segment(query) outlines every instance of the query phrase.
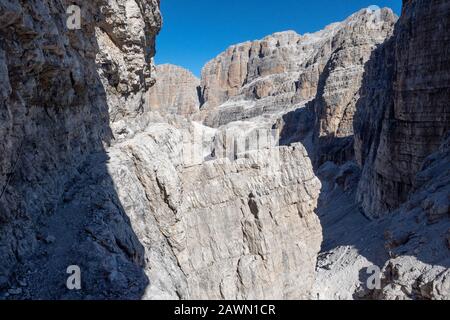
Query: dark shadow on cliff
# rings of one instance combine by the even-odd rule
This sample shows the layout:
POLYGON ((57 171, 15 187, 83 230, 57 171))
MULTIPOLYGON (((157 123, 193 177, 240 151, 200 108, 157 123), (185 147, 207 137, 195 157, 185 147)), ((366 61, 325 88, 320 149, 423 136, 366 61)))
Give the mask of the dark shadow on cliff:
MULTIPOLYGON (((13 150, 11 157, 19 156, 0 200, 0 256, 4 262, 0 271, 0 299, 141 299, 149 282, 144 272, 145 262, 145 250, 132 228, 131 223, 122 205, 107 167, 109 157, 104 145, 109 145, 113 139, 110 124, 108 103, 98 70, 108 74, 108 65, 96 66, 95 57, 100 50, 93 31, 79 30, 70 36, 78 46, 82 40, 93 45, 92 52, 83 57, 77 56, 79 65, 68 65, 50 54, 44 62, 43 70, 36 75, 16 67, 8 71, 14 90, 2 108, 13 111, 22 101, 27 114, 14 125, 25 130, 10 133, 4 139, 20 136, 20 150, 13 150), (65 286, 69 276, 66 272, 70 265, 79 266, 81 271, 81 290, 70 290, 65 286), (34 76, 37 92, 35 96, 20 84, 25 83, 34 76), (73 99, 66 99, 71 93, 73 99), (80 78, 79 69, 84 73, 80 78)), ((20 41, 14 24, 0 34, 3 41, 1 48, 9 55, 14 55, 15 41, 20 41)), ((70 47, 71 55, 78 53, 70 47)))
POLYGON ((282 124, 276 124, 281 127, 279 145, 289 145, 293 143, 300 142, 305 146, 313 163, 315 170, 327 161, 331 161, 335 163, 342 164, 354 158, 354 136, 341 137, 337 137, 333 135, 323 136, 319 136, 319 119, 323 116, 321 106, 325 104, 323 97, 332 66, 332 59, 330 59, 325 66, 319 77, 316 96, 312 101, 308 102, 305 106, 290 112, 284 115, 281 120, 282 124))

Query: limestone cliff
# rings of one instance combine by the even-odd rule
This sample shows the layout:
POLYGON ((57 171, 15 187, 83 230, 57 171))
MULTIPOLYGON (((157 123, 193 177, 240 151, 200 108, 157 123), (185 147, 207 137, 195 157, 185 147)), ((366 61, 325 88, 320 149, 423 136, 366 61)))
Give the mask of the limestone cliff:
MULTIPOLYGON (((288 299, 308 297, 314 281, 315 258, 320 248, 321 237, 320 224, 314 213, 321 184, 314 174, 311 163, 303 146, 280 147, 264 144, 255 148, 244 148, 230 157, 218 153, 220 137, 226 137, 227 133, 188 121, 183 115, 195 111, 196 83, 192 76, 174 67, 160 67, 161 83, 149 93, 148 89, 155 83, 152 61, 155 37, 161 25, 158 0, 74 1, 81 9, 81 29, 68 29, 66 8, 73 2, 53 0, 29 2, 1 0, 0 5, 1 134, 0 203, 0 297, 10 299, 187 299, 191 298, 288 299), (81 270, 82 290, 68 290, 66 268, 76 264, 81 270), (186 91, 179 90, 180 82, 186 84, 186 91)), ((248 130, 238 127, 241 136, 248 130)))
POLYGON ((158 0, 32 1, 0 0, 0 154, 0 299, 446 299, 450 298, 449 265, 449 139, 448 98, 449 76, 447 28, 450 20, 449 1, 406 0, 399 23, 390 9, 363 10, 314 34, 299 35, 292 31, 277 33, 260 40, 233 46, 206 65, 199 81, 188 71, 172 65, 154 66, 155 38, 162 24, 158 0), (67 266, 76 265, 81 268, 82 290, 67 290, 67 266), (67 27, 67 7, 74 4, 81 8, 81 29, 67 27), (367 287, 367 268, 375 266, 381 270, 381 286, 375 290, 367 287))
POLYGON ((300 35, 292 31, 276 33, 261 40, 232 46, 213 60, 207 63, 202 72, 202 95, 205 123, 212 126, 220 126, 229 122, 253 117, 263 114, 287 111, 289 107, 301 105, 317 96, 316 100, 318 133, 321 138, 332 137, 347 137, 352 135, 352 120, 365 64, 374 48, 385 40, 392 32, 396 17, 390 9, 373 10, 363 9, 341 22, 329 25, 324 30, 310 34, 300 35))
POLYGON ((67 266, 76 263, 94 266, 91 274, 94 278, 103 273, 112 277, 122 277, 126 273, 128 280, 140 283, 129 290, 126 282, 119 283, 115 289, 111 283, 101 280, 97 287, 90 279, 86 295, 104 296, 138 297, 147 280, 139 268, 143 263, 143 248, 134 234, 120 205, 114 202, 115 192, 113 185, 107 178, 106 168, 99 163, 96 174, 104 179, 102 194, 110 194, 111 200, 102 209, 96 210, 92 207, 76 212, 68 203, 67 193, 76 182, 86 178, 82 191, 88 194, 89 180, 85 171, 92 159, 106 157, 105 146, 109 145, 118 133, 115 129, 120 126, 120 122, 138 118, 144 105, 145 91, 153 83, 151 59, 154 53, 154 41, 161 25, 158 0, 129 0, 61 1, 55 0, 31 1, 1 0, 0 5, 0 133, 2 137, 0 144, 0 261, 0 288, 6 295, 24 293, 19 284, 27 274, 39 288, 28 287, 32 297, 65 297, 58 289, 52 289, 54 285, 62 283, 67 266), (74 4, 81 8, 80 27, 69 28, 68 20, 76 18, 68 7, 74 4), (115 240, 107 247, 100 245, 97 240, 100 232, 115 240), (45 246, 55 246, 53 251, 46 251, 45 246))
POLYGON ((450 23, 450 3, 446 1, 416 1, 404 2, 402 16, 397 25, 393 39, 375 56, 372 64, 367 66, 368 82, 362 87, 364 99, 360 103, 361 107, 355 122, 356 140, 356 150, 360 164, 364 166, 363 176, 360 185, 358 197, 365 211, 374 216, 380 216, 385 212, 394 209, 407 200, 410 193, 414 188, 414 177, 420 169, 426 157, 438 149, 446 132, 450 129, 450 117, 448 103, 450 99, 450 59, 448 54, 450 47, 447 31, 450 23))
POLYGON ((200 105, 200 80, 194 76, 191 72, 177 66, 165 64, 157 66, 156 69, 158 80, 156 84, 150 89, 149 96, 149 106, 151 110, 159 112, 163 114, 178 114, 184 116, 188 116, 199 111, 200 105))
POLYGON ((130 218, 135 231, 145 248, 146 263, 145 270, 150 282, 143 298, 184 299, 296 299, 308 297, 314 281, 315 257, 320 248, 321 238, 320 224, 314 212, 321 183, 315 176, 305 150, 301 145, 279 149, 279 161, 274 164, 269 150, 261 151, 255 150, 235 161, 224 158, 193 165, 182 143, 187 134, 165 123, 151 127, 133 139, 125 142, 110 151, 112 159, 108 166, 119 191, 119 197, 130 218))
POLYGON ((202 85, 205 103, 202 110, 206 124, 221 128, 234 127, 234 123, 260 123, 275 121, 274 128, 281 130, 281 143, 288 145, 300 141, 307 147, 309 157, 314 160, 316 174, 323 181, 316 212, 321 220, 323 236, 322 251, 318 258, 316 279, 312 293, 313 297, 336 299, 380 298, 385 299, 449 299, 448 267, 449 194, 447 179, 449 167, 446 133, 449 129, 448 108, 448 42, 444 31, 449 20, 448 1, 409 1, 404 4, 402 16, 399 23, 390 10, 362 10, 341 23, 335 24, 318 33, 307 59, 299 53, 296 46, 310 43, 300 36, 295 37, 292 32, 276 34, 260 41, 233 46, 208 64, 203 71, 202 85), (375 266, 383 270, 381 290, 367 289, 368 269, 375 266), (271 48, 251 60, 253 46, 271 48), (249 70, 268 70, 264 75, 249 70), (297 55, 285 58, 284 53, 297 55), (277 68, 278 63, 289 69, 277 68))
POLYGON ((353 158, 353 118, 356 111, 359 94, 364 75, 364 67, 371 57, 373 51, 392 35, 397 18, 390 9, 382 9, 374 11, 367 9, 354 15, 348 19, 346 25, 333 37, 329 48, 329 57, 324 68, 319 77, 317 94, 314 100, 315 130, 313 143, 318 164, 322 164, 327 160, 342 163, 353 158))
POLYGON ((332 174, 332 166, 328 163, 319 170, 325 190, 332 190, 327 200, 333 202, 342 201, 341 191, 354 198, 351 203, 355 212, 359 208, 371 222, 360 221, 345 208, 333 207, 319 203, 319 214, 324 232, 323 250, 318 260, 318 270, 315 291, 323 298, 341 299, 362 298, 389 299, 450 299, 448 232, 450 228, 450 193, 448 179, 450 171, 448 136, 450 121, 448 117, 449 85, 448 38, 444 30, 450 22, 450 5, 448 1, 404 1, 402 15, 395 27, 394 34, 375 50, 366 65, 354 118, 355 148, 356 159, 362 171, 359 180, 357 169, 347 170, 346 179, 332 174), (364 282, 368 279, 367 269, 375 265, 382 269, 382 280, 379 289, 370 290, 364 282), (344 229, 348 234, 341 233, 344 229))

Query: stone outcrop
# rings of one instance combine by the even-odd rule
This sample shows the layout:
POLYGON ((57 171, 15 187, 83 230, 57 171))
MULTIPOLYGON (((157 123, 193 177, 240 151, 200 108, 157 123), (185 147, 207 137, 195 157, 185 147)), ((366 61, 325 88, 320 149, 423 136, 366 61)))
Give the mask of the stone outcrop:
POLYGON ((409 194, 414 188, 414 178, 426 157, 437 150, 445 134, 450 128, 450 118, 448 104, 450 97, 450 62, 448 53, 450 46, 446 31, 450 23, 450 3, 446 1, 433 1, 432 5, 427 1, 405 1, 403 8, 402 16, 396 27, 394 38, 384 51, 379 53, 373 64, 368 66, 368 76, 372 77, 363 88, 363 100, 355 125, 358 160, 364 167, 363 177, 360 184, 359 199, 364 209, 373 216, 381 216, 384 212, 394 209, 407 200, 409 194), (381 59, 385 68, 380 69, 380 65, 375 63, 381 59), (376 84, 381 84, 382 88, 376 88, 376 84))
POLYGON ((312 66, 315 54, 328 43, 340 25, 336 24, 328 27, 324 30, 313 34, 300 35, 292 31, 277 33, 258 41, 244 43, 233 46, 208 63, 202 71, 202 119, 208 125, 215 127, 234 121, 251 118, 265 114, 284 112, 293 105, 300 104, 314 97, 316 93, 319 74, 319 63, 312 66))
POLYGON ((389 225, 385 231, 385 247, 390 253, 391 257, 383 267, 382 285, 381 289, 373 293, 373 298, 380 299, 429 299, 446 300, 450 299, 450 257, 447 239, 450 225, 450 136, 447 135, 438 150, 427 158, 414 180, 415 191, 409 196, 409 200, 393 213, 393 219, 388 219, 389 225))
POLYGON ((250 98, 261 99, 275 94, 295 92, 295 80, 298 76, 299 66, 312 50, 312 46, 303 49, 299 43, 310 40, 308 36, 303 37, 292 31, 275 33, 259 41, 249 42, 232 46, 216 58, 206 64, 202 71, 202 89, 205 108, 213 108, 218 106, 233 97, 240 95, 250 98))
MULTIPOLYGON (((262 123, 276 119, 274 128, 281 130, 281 143, 287 145, 300 141, 307 147, 309 156, 314 160, 315 171, 323 183, 316 211, 321 222, 323 235, 322 251, 318 258, 315 283, 310 298, 329 299, 448 299, 450 292, 448 273, 449 192, 447 187, 448 165, 448 142, 444 143, 438 152, 426 159, 442 142, 448 129, 447 107, 443 101, 448 101, 446 55, 448 44, 442 27, 448 23, 448 4, 441 1, 431 5, 422 1, 405 2, 401 20, 394 26, 397 18, 388 10, 358 12, 342 23, 328 27, 304 66, 300 61, 295 67, 300 69, 294 91, 289 89, 288 94, 280 87, 266 96, 251 87, 260 80, 266 83, 284 76, 284 72, 276 69, 258 79, 246 80, 252 61, 242 51, 252 53, 248 43, 231 48, 206 66, 203 82, 205 123, 219 128, 232 127, 234 122, 262 123), (369 275, 381 269, 381 289, 373 290, 368 288, 369 275), (427 50, 418 43, 426 38, 431 43, 427 50), (234 61, 247 65, 247 69, 233 66, 234 61), (232 87, 228 79, 231 71, 233 81, 232 87), (391 216, 386 213, 400 206, 391 216), (427 23, 416 23, 416 19, 423 19, 427 23), (309 90, 301 91, 304 83, 309 90)), ((275 57, 258 63, 272 66, 280 56, 275 43, 271 51, 275 57)))
POLYGON ((375 48, 380 45, 391 36, 397 19, 391 10, 387 9, 372 10, 366 9, 350 17, 331 40, 330 45, 324 50, 329 51, 328 55, 319 54, 330 58, 325 60, 326 66, 320 74, 317 95, 314 100, 314 109, 316 120, 314 139, 314 145, 316 152, 318 164, 330 161, 343 163, 353 158, 353 119, 356 109, 366 64, 375 48))
POLYGON ((358 188, 357 198, 364 211, 372 217, 382 217, 381 223, 385 223, 385 247, 391 257, 383 266, 382 289, 374 292, 372 297, 382 299, 450 299, 448 244, 446 240, 450 226, 449 151, 449 135, 450 126, 449 109, 450 65, 447 53, 450 47, 445 29, 450 23, 450 3, 446 1, 415 1, 403 2, 402 16, 395 28, 394 36, 374 55, 373 60, 367 67, 367 80, 362 89, 363 97, 355 122, 357 160, 363 169, 358 188), (377 63, 382 61, 385 67, 381 69, 377 63))
POLYGON ((194 76, 191 72, 177 66, 167 64, 157 66, 156 69, 158 80, 156 84, 149 90, 149 104, 150 110, 159 112, 163 114, 176 114, 184 116, 189 116, 199 111, 200 103, 200 80, 194 76))
POLYGON ((448 178, 450 171, 448 134, 450 122, 448 118, 448 81, 449 67, 447 55, 449 44, 444 28, 450 21, 450 7, 448 1, 404 1, 402 16, 396 26, 393 36, 376 49, 366 65, 354 122, 356 159, 362 171, 360 179, 356 170, 350 170, 345 179, 335 173, 346 168, 327 163, 318 170, 328 199, 335 204, 332 208, 320 201, 318 210, 324 232, 324 243, 318 261, 316 282, 313 292, 324 299, 450 299, 448 231, 450 227, 450 194, 448 178), (380 288, 368 288, 368 281, 379 270, 381 270, 380 288), (355 206, 358 206, 369 222, 364 223, 355 206), (343 203, 344 197, 356 197, 352 200, 343 203))
POLYGON ((324 240, 321 253, 318 257, 317 271, 313 294, 321 299, 355 299, 422 300, 435 299, 446 300, 450 299, 448 230, 450 229, 449 204, 450 185, 449 138, 447 137, 437 152, 429 156, 414 181, 417 191, 410 194, 409 200, 392 213, 371 221, 359 213, 355 199, 355 192, 358 187, 358 170, 351 169, 352 165, 347 165, 341 168, 331 164, 324 165, 318 173, 323 185, 322 191, 327 195, 319 200, 318 213, 322 226, 324 240), (375 284, 374 280, 379 280, 379 287, 368 288, 368 283, 375 284))

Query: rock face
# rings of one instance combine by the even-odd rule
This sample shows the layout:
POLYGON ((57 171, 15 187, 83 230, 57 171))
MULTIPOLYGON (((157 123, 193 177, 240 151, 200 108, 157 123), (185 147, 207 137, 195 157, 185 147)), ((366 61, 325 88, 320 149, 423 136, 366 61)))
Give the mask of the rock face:
POLYGON ((448 116, 448 86, 449 65, 447 55, 443 54, 449 50, 449 42, 443 31, 450 20, 450 4, 445 1, 404 1, 402 16, 396 26, 393 36, 376 49, 366 65, 354 122, 356 159, 362 171, 358 182, 356 170, 349 170, 345 179, 332 173, 343 169, 329 163, 320 168, 319 173, 327 196, 326 201, 345 203, 331 207, 319 201, 319 213, 324 235, 324 243, 318 259, 317 274, 314 292, 322 298, 335 299, 369 298, 374 299, 450 299, 448 231, 450 227, 450 193, 448 179, 450 171, 448 131, 450 123, 448 116), (381 273, 379 288, 368 288, 368 280, 378 269, 381 273), (357 215, 351 213, 357 204, 371 222, 358 221, 357 215), (343 202, 344 197, 355 197, 352 201, 343 202))
POLYGON ((206 124, 215 127, 232 122, 265 114, 279 112, 298 103, 309 100, 316 95, 320 65, 310 66, 315 55, 322 47, 326 47, 328 42, 337 29, 339 25, 331 25, 324 30, 313 34, 299 35, 292 31, 277 33, 259 41, 249 42, 233 46, 208 63, 202 71, 202 102, 203 118, 206 124))
MULTIPOLYGON (((0 297, 10 299, 120 299, 256 298, 287 299, 307 297, 313 285, 315 260, 321 241, 320 223, 314 213, 321 184, 314 174, 311 163, 303 146, 282 147, 263 145, 228 158, 218 155, 223 133, 188 121, 182 116, 195 110, 196 79, 178 68, 167 66, 160 68, 162 82, 151 93, 157 102, 147 103, 147 90, 155 83, 153 69, 154 39, 161 25, 158 0, 128 0, 81 2, 81 30, 68 29, 65 11, 69 3, 51 0, 43 2, 0 1, 0 13, 1 127, 2 139, 0 150, 5 156, 0 161, 0 259, 0 297), (66 269, 74 264, 81 269, 82 290, 68 290, 66 269), (200 153, 195 154, 196 144, 191 142, 200 134, 200 153), (186 90, 173 94, 184 82, 186 90), (279 155, 275 163, 269 155, 274 152, 279 155)), ((239 133, 245 128, 238 126, 233 131, 239 133)))
POLYGON ((409 200, 393 213, 393 217, 385 231, 385 246, 391 253, 391 258, 383 267, 382 285, 380 290, 374 292, 373 297, 377 299, 431 299, 446 300, 450 299, 450 249, 447 241, 450 228, 450 136, 447 135, 439 149, 425 160, 422 167, 414 180, 416 191, 409 196, 409 200))
POLYGON ((150 110, 157 111, 164 114, 166 113, 187 116, 198 112, 200 105, 200 80, 197 78, 190 72, 182 68, 173 65, 165 64, 156 67, 158 78, 157 84, 150 89, 149 98, 149 102, 150 110))
POLYGON ((329 58, 324 69, 320 75, 317 95, 314 101, 316 123, 314 144, 319 164, 329 160, 342 163, 353 158, 353 118, 355 113, 364 74, 364 67, 371 56, 373 50, 391 36, 397 19, 393 12, 387 9, 375 10, 366 9, 354 15, 347 20, 343 28, 333 37, 327 50, 329 58))
POLYGON ((421 170, 415 177, 416 192, 410 195, 409 200, 392 213, 371 221, 364 217, 358 211, 354 193, 358 187, 358 171, 353 169, 348 164, 341 168, 329 163, 321 168, 319 173, 323 186, 322 191, 326 196, 319 199, 318 212, 322 227, 324 240, 321 253, 318 258, 316 278, 313 294, 321 299, 419 299, 441 299, 446 300, 450 299, 448 230, 450 229, 449 204, 449 178, 450 174, 449 157, 449 141, 447 136, 439 150, 427 158, 421 170), (379 287, 369 288, 369 277, 379 280, 379 287))
POLYGON ((396 18, 390 9, 372 11, 364 9, 342 22, 330 25, 323 30, 312 34, 299 35, 293 31, 277 33, 260 41, 248 42, 231 47, 207 64, 202 71, 202 97, 206 123, 211 126, 219 126, 230 122, 272 112, 278 112, 316 97, 317 109, 320 116, 318 128, 321 137, 335 136, 339 137, 352 135, 352 120, 365 64, 375 46, 383 42, 392 31, 396 18))
POLYGON ((0 0, 0 153, 0 272, 0 299, 10 299, 449 299, 450 178, 448 99, 448 40, 444 34, 450 19, 447 1, 405 1, 402 18, 393 31, 396 18, 390 10, 361 10, 343 22, 330 25, 325 30, 301 36, 293 32, 278 33, 264 39, 233 46, 205 66, 201 81, 184 69, 169 65, 154 67, 155 38, 161 25, 158 0, 74 1, 81 7, 81 29, 68 29, 66 8, 74 2, 51 0, 35 2, 0 0), (82 290, 67 290, 67 267, 75 265, 81 269, 82 290), (369 270, 380 270, 380 287, 368 288, 369 270))
POLYGON ((446 31, 450 23, 450 3, 446 1, 434 1, 432 5, 427 1, 409 1, 404 3, 402 17, 396 27, 394 38, 391 44, 387 44, 388 49, 381 53, 377 59, 382 59, 386 67, 381 72, 378 64, 369 66, 368 73, 376 81, 369 81, 367 86, 363 86, 364 101, 355 126, 357 144, 357 152, 360 163, 364 165, 364 171, 360 186, 359 199, 365 210, 373 216, 378 216, 387 211, 394 209, 407 200, 409 194, 414 188, 414 178, 426 157, 438 149, 444 135, 450 128, 450 118, 448 104, 450 97, 450 62, 448 53, 450 46, 446 31), (374 89, 374 83, 381 83, 385 91, 374 89), (369 136, 367 132, 380 132, 377 137, 369 136))
POLYGON ((125 273, 128 281, 140 283, 130 290, 126 281, 119 282, 116 289, 107 280, 93 281, 86 294, 102 297, 101 291, 107 291, 110 297, 118 296, 138 298, 147 280, 141 270, 144 249, 134 234, 119 203, 114 204, 115 191, 104 166, 99 162, 94 175, 88 174, 86 165, 95 159, 105 157, 104 146, 112 141, 121 122, 134 122, 145 106, 145 91, 153 82, 151 60, 154 53, 154 39, 159 30, 161 23, 158 0, 74 1, 44 1, 30 2, 1 0, 0 5, 0 68, 1 72, 0 97, 0 151, 3 155, 0 161, 0 260, 0 289, 15 293, 19 276, 11 278, 12 272, 32 277, 39 288, 28 287, 35 297, 64 297, 60 288, 64 281, 66 267, 77 262, 84 267, 92 266, 90 275, 95 278, 103 274, 121 278, 125 273), (103 195, 103 208, 85 207, 78 211, 69 205, 72 195, 67 194, 72 185, 77 185, 82 196, 91 198, 89 177, 105 182, 102 189, 95 192, 103 195), (81 29, 68 29, 68 20, 76 18, 71 10, 66 11, 73 3, 81 7, 81 29), (100 245, 102 239, 117 239, 106 246, 100 245), (44 277, 53 279, 38 283, 44 277), (45 288, 56 288, 52 294, 45 288), (84 179, 85 185, 74 183, 84 179), (114 222, 107 220, 106 213, 114 222))
POLYGON ((254 153, 235 161, 223 158, 192 166, 183 161, 182 132, 166 124, 160 124, 111 150, 114 161, 108 166, 118 187, 121 202, 127 211, 134 229, 146 249, 146 271, 150 281, 145 298, 196 299, 253 299, 276 298, 282 299, 305 298, 309 295, 314 279, 315 257, 320 248, 321 238, 320 224, 314 212, 320 183, 313 173, 311 164, 302 145, 280 148, 279 167, 274 168, 266 151, 254 153))
MULTIPOLYGON (((295 83, 302 60, 306 58, 312 47, 302 49, 300 44, 304 38, 292 31, 273 34, 260 41, 248 42, 231 47, 206 65, 202 71, 202 83, 204 103, 204 107, 211 108, 216 107, 225 102, 232 97, 243 95, 249 98, 255 98, 259 99, 268 97, 275 93, 280 94, 282 89, 286 93, 295 92, 295 83)), ((304 37, 309 40, 308 36, 304 37)))

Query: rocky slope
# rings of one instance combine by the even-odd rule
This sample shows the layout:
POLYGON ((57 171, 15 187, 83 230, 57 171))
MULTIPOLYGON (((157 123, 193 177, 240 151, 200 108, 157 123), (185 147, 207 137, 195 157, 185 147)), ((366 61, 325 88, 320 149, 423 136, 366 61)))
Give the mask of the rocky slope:
POLYGON ((438 150, 427 158, 421 170, 415 177, 416 192, 411 194, 408 201, 401 205, 398 209, 382 218, 371 220, 359 214, 356 198, 356 191, 358 187, 358 172, 356 164, 345 166, 341 168, 329 164, 322 167, 319 173, 326 196, 319 198, 318 214, 322 225, 324 241, 322 245, 322 251, 318 258, 316 279, 313 291, 320 299, 440 299, 448 300, 450 296, 449 268, 450 248, 448 238, 450 229, 449 208, 450 183, 449 141, 447 137, 438 150), (367 281, 375 270, 380 270, 380 287, 373 290, 368 288, 367 281))

